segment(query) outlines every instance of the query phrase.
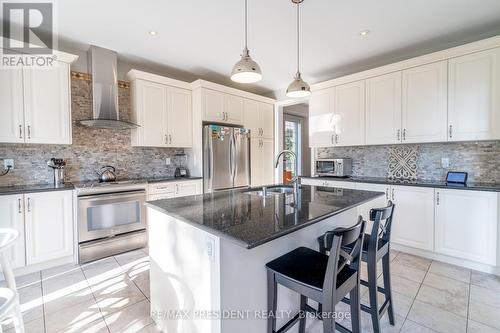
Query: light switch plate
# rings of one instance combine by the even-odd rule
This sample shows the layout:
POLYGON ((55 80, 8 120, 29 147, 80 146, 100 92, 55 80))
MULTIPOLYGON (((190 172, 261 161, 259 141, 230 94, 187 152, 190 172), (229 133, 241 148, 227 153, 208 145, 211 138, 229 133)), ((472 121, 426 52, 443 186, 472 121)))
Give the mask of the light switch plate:
POLYGON ((171 158, 167 157, 165 160, 166 165, 169 166, 171 163, 171 158))
POLYGON ((441 160, 441 164, 442 168, 446 169, 450 167, 450 163, 449 158, 444 158, 444 156, 441 160))
POLYGON ((14 169, 14 160, 12 159, 5 159, 3 160, 4 162, 4 169, 8 169, 10 166, 10 169, 14 169))

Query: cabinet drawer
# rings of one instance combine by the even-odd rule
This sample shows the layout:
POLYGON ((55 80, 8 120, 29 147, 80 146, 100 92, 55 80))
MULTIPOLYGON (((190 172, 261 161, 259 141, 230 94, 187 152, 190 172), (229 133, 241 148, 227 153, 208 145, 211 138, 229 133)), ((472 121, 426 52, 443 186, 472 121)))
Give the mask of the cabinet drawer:
POLYGON ((172 192, 172 194, 175 190, 175 184, 177 184, 173 182, 170 182, 166 183, 161 183, 149 184, 148 190, 149 194, 159 194, 172 192))

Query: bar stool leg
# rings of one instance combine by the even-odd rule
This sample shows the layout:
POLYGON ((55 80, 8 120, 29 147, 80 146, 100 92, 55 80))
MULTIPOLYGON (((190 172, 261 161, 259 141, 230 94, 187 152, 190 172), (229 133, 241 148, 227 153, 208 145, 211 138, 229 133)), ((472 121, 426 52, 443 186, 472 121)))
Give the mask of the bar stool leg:
POLYGON ((327 315, 323 317, 323 333, 335 333, 335 319, 333 313, 335 311, 335 307, 333 305, 329 300, 328 303, 323 305, 322 307, 325 314, 327 315))
POLYGON ((375 333, 380 333, 380 323, 378 303, 377 296, 378 291, 377 290, 377 272, 376 274, 377 266, 376 260, 373 256, 368 258, 367 267, 368 274, 369 294, 373 331, 375 333))
POLYGON ((351 319, 352 333, 360 333, 361 331, 360 307, 360 292, 359 283, 350 293, 350 299, 351 319))
POLYGON ((275 317, 277 309, 277 284, 275 280, 275 274, 271 271, 267 271, 267 284, 268 312, 269 316, 267 322, 267 333, 274 333, 276 330, 276 317, 275 317))
POLYGON ((390 269, 390 257, 389 252, 387 252, 382 259, 382 268, 384 284, 385 293, 385 297, 386 301, 389 300, 388 311, 389 322, 391 325, 395 325, 393 307, 393 302, 391 286, 390 269))
POLYGON ((300 309, 302 312, 303 317, 300 319, 299 324, 299 333, 305 333, 306 321, 306 309, 307 297, 302 295, 300 297, 300 309))

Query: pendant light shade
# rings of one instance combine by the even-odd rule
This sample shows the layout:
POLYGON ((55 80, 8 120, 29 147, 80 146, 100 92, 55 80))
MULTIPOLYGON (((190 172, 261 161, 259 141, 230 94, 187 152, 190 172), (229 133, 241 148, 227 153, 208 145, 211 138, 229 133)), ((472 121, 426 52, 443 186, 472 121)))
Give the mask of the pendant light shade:
POLYGON ((300 25, 299 16, 299 5, 304 0, 290 0, 297 5, 297 17, 296 15, 297 22, 297 71, 293 80, 288 87, 286 92, 286 96, 292 98, 301 98, 309 96, 311 93, 309 84, 302 79, 299 67, 300 61, 299 54, 300 46, 299 29, 300 25))
POLYGON ((241 59, 235 64, 232 70, 231 76, 231 80, 240 83, 252 83, 260 81, 262 78, 262 73, 259 65, 251 58, 247 45, 247 0, 245 0, 245 46, 243 50, 241 55, 241 59))

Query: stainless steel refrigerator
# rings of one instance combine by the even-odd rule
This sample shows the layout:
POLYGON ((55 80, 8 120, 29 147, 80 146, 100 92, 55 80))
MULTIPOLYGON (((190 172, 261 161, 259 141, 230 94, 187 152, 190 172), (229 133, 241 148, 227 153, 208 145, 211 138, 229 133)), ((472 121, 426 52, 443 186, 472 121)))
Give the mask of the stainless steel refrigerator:
POLYGON ((203 161, 204 167, 203 171, 204 193, 215 191, 250 186, 250 132, 248 129, 215 125, 206 125, 203 129, 203 161))

